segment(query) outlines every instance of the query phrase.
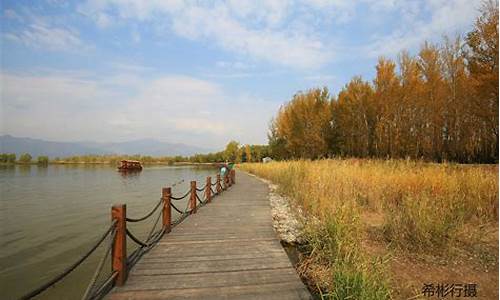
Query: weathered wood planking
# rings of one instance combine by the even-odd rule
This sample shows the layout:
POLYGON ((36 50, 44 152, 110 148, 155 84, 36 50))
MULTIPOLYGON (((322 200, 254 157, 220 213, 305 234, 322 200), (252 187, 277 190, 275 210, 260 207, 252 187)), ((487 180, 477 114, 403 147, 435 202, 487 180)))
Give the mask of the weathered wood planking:
POLYGON ((269 203, 267 185, 252 177, 240 172, 235 185, 190 216, 168 234, 132 268, 125 286, 114 288, 107 298, 116 300, 125 299, 310 299, 311 295, 300 280, 279 242, 273 229, 269 203))

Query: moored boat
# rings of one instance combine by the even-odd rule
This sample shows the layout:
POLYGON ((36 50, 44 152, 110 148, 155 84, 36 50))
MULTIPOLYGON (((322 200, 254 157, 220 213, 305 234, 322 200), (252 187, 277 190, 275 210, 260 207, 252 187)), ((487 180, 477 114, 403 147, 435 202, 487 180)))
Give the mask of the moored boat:
POLYGON ((119 165, 118 168, 119 171, 138 171, 142 170, 142 166, 140 162, 139 161, 131 160, 121 160, 119 165))

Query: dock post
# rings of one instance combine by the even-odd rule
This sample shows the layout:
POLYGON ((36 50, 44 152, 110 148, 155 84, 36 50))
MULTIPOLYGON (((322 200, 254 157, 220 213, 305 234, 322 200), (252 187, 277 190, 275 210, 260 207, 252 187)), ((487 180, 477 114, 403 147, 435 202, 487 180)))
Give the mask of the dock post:
POLYGON ((232 169, 230 175, 231 173, 231 179, 233 184, 235 184, 236 183, 235 178, 235 171, 236 170, 232 169))
POLYGON ((197 193, 196 186, 196 181, 191 181, 191 187, 190 200, 190 204, 191 214, 192 214, 196 213, 196 208, 197 204, 196 202, 197 198, 196 197, 197 193))
POLYGON ((210 203, 211 201, 211 178, 209 175, 206 179, 206 183, 205 194, 207 201, 207 203, 210 203))
POLYGON ((168 233, 171 231, 171 189, 172 188, 168 187, 162 189, 162 200, 163 204, 162 215, 163 227, 165 228, 165 232, 168 233))
POLYGON ((221 178, 220 174, 217 174, 216 186, 216 190, 218 194, 220 194, 222 190, 221 183, 221 178))
POLYGON ((224 185, 223 186, 223 190, 227 190, 228 186, 228 178, 227 174, 225 174, 223 180, 224 185))
POLYGON ((111 213, 112 221, 116 221, 116 231, 113 243, 112 252, 112 268, 113 272, 117 272, 117 276, 115 280, 115 286, 123 286, 127 278, 127 265, 126 263, 127 259, 126 236, 126 204, 118 204, 112 206, 111 213))

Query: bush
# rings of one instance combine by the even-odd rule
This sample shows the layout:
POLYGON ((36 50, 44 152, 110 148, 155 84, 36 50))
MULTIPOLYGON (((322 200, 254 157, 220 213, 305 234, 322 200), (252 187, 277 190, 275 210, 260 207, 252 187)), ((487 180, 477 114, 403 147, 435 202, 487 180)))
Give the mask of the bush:
POLYGON ((48 156, 38 156, 37 161, 39 165, 48 165, 49 160, 48 156))
POLYGON ((3 153, 1 154, 0 155, 0 163, 15 163, 16 159, 16 154, 14 153, 3 153))
POLYGON ((22 154, 19 158, 19 162, 22 163, 30 163, 32 159, 32 157, 29 153, 26 153, 22 154))

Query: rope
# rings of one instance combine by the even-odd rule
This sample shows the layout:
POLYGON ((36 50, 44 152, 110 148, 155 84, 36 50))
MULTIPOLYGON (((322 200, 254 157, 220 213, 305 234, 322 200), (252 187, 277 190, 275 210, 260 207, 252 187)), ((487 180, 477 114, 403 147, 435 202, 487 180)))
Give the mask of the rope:
POLYGON ((165 228, 163 228, 152 235, 151 238, 146 241, 146 243, 141 242, 141 241, 134 236, 133 236, 131 232, 127 230, 127 235, 137 243, 141 246, 135 250, 127 259, 127 265, 128 269, 132 268, 142 255, 146 253, 161 239, 165 232, 165 228))
POLYGON ((180 214, 183 214, 185 212, 180 211, 173 203, 171 203, 171 207, 180 214))
POLYGON ((189 190, 181 197, 175 197, 171 196, 170 199, 175 200, 181 200, 183 199, 190 194, 191 190, 189 190))
POLYGON ((114 281, 115 277, 116 278, 118 274, 118 272, 116 271, 112 273, 95 293, 91 298, 92 299, 101 299, 103 295, 104 294, 108 292, 107 288, 111 287, 111 285, 114 281))
POLYGON ((52 279, 34 290, 26 294, 20 298, 21 300, 30 299, 41 293, 53 285, 58 282, 70 273, 76 268, 92 254, 99 246, 113 229, 114 229, 116 224, 116 220, 115 219, 107 230, 99 239, 95 245, 79 259, 60 274, 56 276, 52 279))
POLYGON ((207 184, 204 184, 206 185, 201 188, 200 189, 196 188, 196 191, 200 192, 204 191, 207 186, 207 184))
POLYGON ((183 220, 187 218, 188 215, 189 217, 189 213, 185 213, 183 214, 177 219, 173 222, 172 222, 171 226, 174 227, 180 224, 183 220))
POLYGON ((101 258, 92 278, 82 298, 82 300, 86 300, 89 296, 94 288, 96 282, 99 274, 101 272, 107 257, 111 252, 112 247, 116 233, 116 228, 113 228, 113 230, 110 236, 110 239, 108 247, 101 258))
POLYGON ((136 243, 142 247, 149 247, 149 245, 144 243, 141 241, 131 233, 128 229, 127 227, 126 232, 127 236, 128 236, 136 243))
POLYGON ((153 226, 148 235, 147 241, 148 240, 151 238, 151 237, 154 231, 154 230, 156 227, 160 218, 162 215, 162 213, 159 213, 157 218, 153 226))
POLYGON ((198 195, 196 193, 196 197, 200 204, 203 204, 201 205, 205 204, 205 201, 202 201, 198 195))
POLYGON ((126 221, 129 222, 139 222, 144 220, 150 217, 158 208, 162 202, 162 199, 160 199, 160 200, 150 213, 141 218, 133 219, 135 218, 126 218, 126 221))
POLYGON ((212 195, 214 195, 214 196, 219 194, 216 192, 211 188, 210 188, 212 195))

